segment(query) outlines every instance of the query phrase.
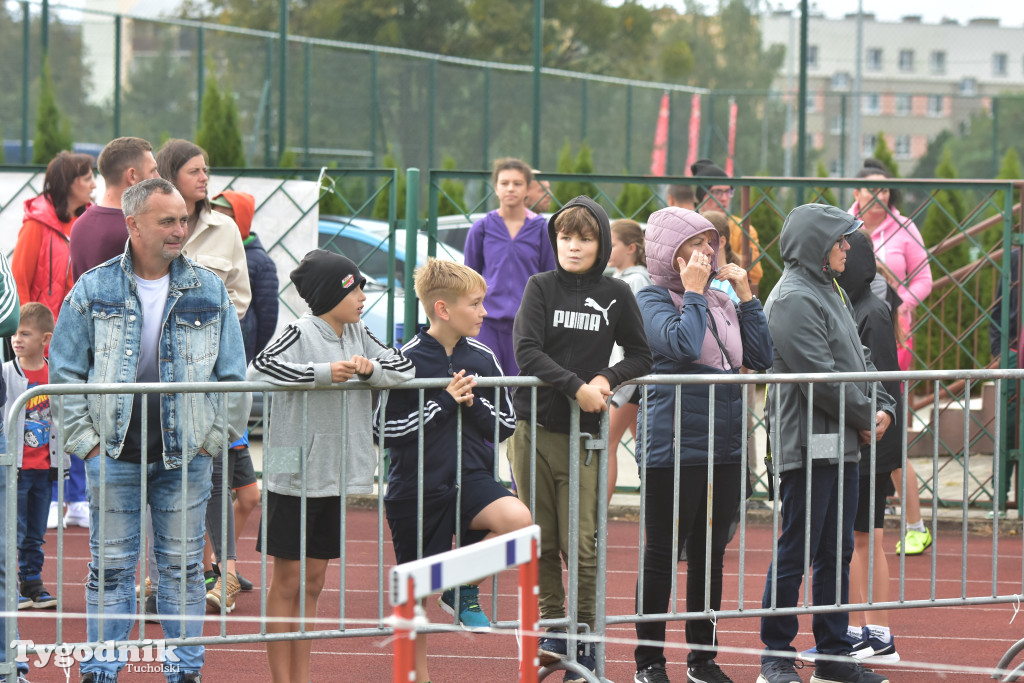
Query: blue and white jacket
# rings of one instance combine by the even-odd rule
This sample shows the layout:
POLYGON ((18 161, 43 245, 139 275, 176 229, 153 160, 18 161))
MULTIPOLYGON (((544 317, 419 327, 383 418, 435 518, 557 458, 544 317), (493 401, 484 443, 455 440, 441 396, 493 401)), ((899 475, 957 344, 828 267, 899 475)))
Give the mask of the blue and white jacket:
MULTIPOLYGON (((455 491, 458 443, 457 424, 459 405, 444 388, 423 391, 424 498, 428 500, 443 497, 455 491)), ((389 501, 415 501, 417 496, 418 440, 420 411, 418 390, 393 390, 386 403, 383 443, 389 449, 390 461, 385 499, 389 501)), ((472 405, 462 410, 462 475, 473 474, 493 475, 495 426, 497 425, 499 443, 513 434, 516 418, 507 388, 500 388, 496 398, 494 388, 476 388, 472 405)), ((415 365, 417 378, 448 378, 460 371, 479 377, 502 377, 503 373, 491 349, 474 338, 460 338, 449 357, 445 348, 423 329, 403 347, 402 352, 415 365)), ((375 439, 381 441, 379 405, 374 420, 375 439)))
MULTIPOLYGON (((127 383, 136 381, 142 329, 142 309, 137 290, 129 244, 122 255, 84 273, 63 302, 50 347, 50 381, 55 384, 127 383)), ((170 263, 170 284, 159 343, 159 374, 161 383, 243 381, 246 373, 244 348, 236 311, 220 278, 215 273, 180 255, 170 263)), ((212 456, 221 453, 224 427, 227 421, 229 441, 237 440, 243 432, 251 400, 250 393, 228 395, 228 412, 220 411, 220 394, 188 393, 160 394, 160 411, 163 442, 163 462, 167 468, 178 468, 203 449, 212 456)), ((63 418, 66 450, 84 458, 104 438, 102 452, 115 458, 120 456, 132 413, 132 394, 78 394, 65 397, 63 418)))
MULTIPOLYGON (((4 362, 2 369, 3 377, 6 388, 2 410, 3 415, 7 414, 16 399, 28 390, 28 381, 17 358, 11 360, 4 362)), ((23 406, 13 427, 13 437, 16 441, 17 465, 19 469, 22 465, 24 450, 26 412, 23 406)), ((59 442, 58 421, 52 418, 49 422, 49 451, 51 467, 57 468, 57 449, 59 442)), ((65 452, 63 456, 65 472, 70 469, 70 458, 65 452)))

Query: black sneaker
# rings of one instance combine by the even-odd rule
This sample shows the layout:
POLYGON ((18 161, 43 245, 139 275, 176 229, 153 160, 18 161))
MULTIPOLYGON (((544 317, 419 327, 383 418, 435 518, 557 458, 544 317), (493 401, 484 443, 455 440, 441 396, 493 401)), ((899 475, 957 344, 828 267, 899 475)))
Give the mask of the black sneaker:
POLYGON ((182 678, 182 683, 201 683, 202 679, 200 672, 185 673, 182 678))
POLYGON ((761 671, 757 679, 756 683, 802 683, 802 680, 796 671, 796 668, 803 668, 803 662, 801 662, 790 659, 773 658, 762 662, 761 671))
POLYGON ((159 623, 159 614, 157 608, 157 597, 155 592, 146 598, 145 605, 145 619, 146 623, 159 623))
POLYGON ((713 660, 711 660, 692 666, 688 668, 688 680, 694 683, 733 683, 732 679, 727 676, 713 660))
POLYGON ((567 655, 567 645, 565 632, 561 630, 553 630, 548 632, 539 639, 538 652, 538 659, 541 666, 546 666, 565 659, 567 655))
POLYGON ((889 683, 889 679, 885 675, 876 674, 872 670, 862 666, 859 662, 839 661, 820 661, 816 663, 815 672, 811 679, 811 683, 889 683))
POLYGON ((236 577, 240 586, 240 590, 244 592, 248 592, 254 590, 254 584, 250 581, 243 577, 240 573, 236 573, 236 577))
POLYGON ((205 590, 208 593, 214 586, 220 576, 220 574, 215 565, 214 569, 204 572, 205 590))
POLYGON ((664 664, 654 664, 636 672, 634 679, 634 683, 670 683, 664 664))
POLYGON ((82 675, 80 679, 80 683, 94 683, 95 679, 94 675, 91 673, 87 673, 82 675))

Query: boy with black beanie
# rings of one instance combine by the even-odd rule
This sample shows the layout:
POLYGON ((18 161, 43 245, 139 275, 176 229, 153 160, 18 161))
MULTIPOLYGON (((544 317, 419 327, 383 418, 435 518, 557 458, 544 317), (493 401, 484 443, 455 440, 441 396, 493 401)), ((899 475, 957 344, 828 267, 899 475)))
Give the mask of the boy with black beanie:
MULTIPOLYGON (((267 598, 268 632, 277 633, 298 630, 299 609, 300 595, 306 591, 306 618, 315 617, 318 594, 311 595, 311 586, 323 586, 328 560, 340 557, 341 494, 370 494, 377 460, 372 441, 372 400, 370 391, 275 392, 264 460, 264 479, 267 489, 265 553, 274 557, 273 574, 267 598), (304 493, 306 513, 305 530, 299 526, 304 493), (306 562, 305 586, 299 583, 302 559, 306 562), (306 536, 305 557, 300 556, 300 537, 306 536)), ((321 386, 357 379, 381 388, 394 386, 414 377, 414 365, 395 348, 389 348, 373 336, 359 319, 366 297, 362 290, 365 280, 352 260, 332 252, 318 249, 308 252, 290 276, 299 294, 312 310, 291 324, 252 361, 247 378, 283 384, 304 383, 321 386)), ((310 680, 310 640, 268 642, 267 653, 273 680, 310 680)))

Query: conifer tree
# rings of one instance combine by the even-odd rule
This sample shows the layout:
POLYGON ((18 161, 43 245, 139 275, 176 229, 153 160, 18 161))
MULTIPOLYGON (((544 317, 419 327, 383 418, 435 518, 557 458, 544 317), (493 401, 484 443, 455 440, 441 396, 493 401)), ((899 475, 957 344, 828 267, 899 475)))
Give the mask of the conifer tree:
MULTIPOLYGON (((553 184, 552 193, 560 206, 578 195, 577 187, 577 183, 569 181, 558 181, 553 184)), ((569 174, 574 172, 574 162, 570 142, 566 139, 563 146, 560 151, 557 164, 556 171, 559 173, 569 174)))
MULTIPOLYGON (((389 144, 387 153, 382 161, 381 168, 387 168, 398 169, 396 212, 396 219, 405 219, 406 189, 406 176, 398 164, 389 144)), ((372 218, 380 220, 388 220, 389 188, 385 188, 378 195, 373 205, 372 218)))
POLYGON ((888 169, 893 178, 897 178, 901 177, 898 166, 886 141, 884 132, 880 131, 877 136, 875 149, 873 155, 878 160, 882 162, 888 169))
POLYGON ((40 87, 35 136, 33 146, 33 164, 48 164, 59 152, 72 149, 73 141, 69 121, 62 116, 56 104, 54 86, 48 56, 44 60, 40 87))
MULTIPOLYGON (((820 187, 815 189, 818 195, 815 201, 835 206, 839 206, 832 188, 827 187, 820 187)), ((829 176, 823 161, 819 160, 817 164, 816 171, 817 177, 828 178, 829 176)))

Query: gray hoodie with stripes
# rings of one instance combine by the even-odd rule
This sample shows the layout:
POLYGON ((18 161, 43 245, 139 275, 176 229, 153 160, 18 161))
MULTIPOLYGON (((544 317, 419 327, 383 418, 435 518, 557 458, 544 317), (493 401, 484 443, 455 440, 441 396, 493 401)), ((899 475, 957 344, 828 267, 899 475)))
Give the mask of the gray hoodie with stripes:
MULTIPOLYGON (((372 399, 369 390, 350 391, 276 392, 271 395, 271 412, 263 458, 264 476, 269 490, 282 495, 301 496, 304 469, 307 497, 341 496, 342 479, 348 494, 370 493, 378 458, 372 440, 372 399)), ((415 376, 414 366, 401 352, 382 343, 361 323, 346 325, 340 338, 322 318, 307 314, 290 325, 255 358, 248 370, 248 379, 284 384, 332 386, 330 363, 360 355, 372 361, 374 368, 370 375, 357 377, 374 387, 385 388, 397 385, 415 376)))

